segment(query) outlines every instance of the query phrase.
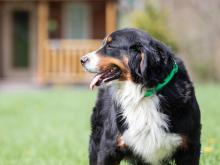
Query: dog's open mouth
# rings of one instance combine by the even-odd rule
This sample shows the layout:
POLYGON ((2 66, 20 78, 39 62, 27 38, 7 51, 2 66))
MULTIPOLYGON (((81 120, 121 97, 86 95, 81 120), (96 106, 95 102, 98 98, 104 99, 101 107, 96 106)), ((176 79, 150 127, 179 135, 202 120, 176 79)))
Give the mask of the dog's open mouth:
POLYGON ((96 74, 92 80, 90 84, 90 88, 92 89, 96 86, 100 86, 101 84, 109 82, 120 78, 122 72, 121 71, 118 67, 114 65, 115 66, 112 66, 107 69, 105 69, 105 70, 101 72, 96 74))

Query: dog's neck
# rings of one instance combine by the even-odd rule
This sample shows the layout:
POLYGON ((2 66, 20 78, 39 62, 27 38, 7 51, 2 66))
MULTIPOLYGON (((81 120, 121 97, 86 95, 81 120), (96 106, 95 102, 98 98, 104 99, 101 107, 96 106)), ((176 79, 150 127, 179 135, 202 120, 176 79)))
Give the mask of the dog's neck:
POLYGON ((136 84, 131 81, 127 81, 122 83, 117 84, 116 89, 116 95, 115 95, 118 103, 119 102, 123 102, 121 101, 125 102, 125 101, 129 103, 130 102, 134 103, 132 104, 138 104, 143 98, 144 100, 144 92, 145 92, 143 88, 142 89, 142 85, 136 84))

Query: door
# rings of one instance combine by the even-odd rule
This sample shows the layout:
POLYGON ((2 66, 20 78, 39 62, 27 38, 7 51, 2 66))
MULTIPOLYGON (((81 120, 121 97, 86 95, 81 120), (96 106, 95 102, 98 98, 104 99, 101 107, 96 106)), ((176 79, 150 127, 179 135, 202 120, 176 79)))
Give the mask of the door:
POLYGON ((4 39, 5 43, 4 48, 4 74, 6 78, 15 79, 24 79, 33 77, 34 70, 35 52, 35 44, 34 44, 36 32, 35 27, 36 20, 35 13, 35 4, 29 3, 20 2, 20 3, 9 2, 5 4, 4 10, 4 39))
POLYGON ((12 16, 12 37, 11 49, 12 48, 11 56, 10 60, 11 58, 10 64, 13 69, 18 70, 28 70, 28 69, 30 66, 30 55, 29 51, 30 47, 29 37, 30 31, 29 23, 30 15, 28 11, 20 10, 16 10, 18 11, 13 11, 12 16))

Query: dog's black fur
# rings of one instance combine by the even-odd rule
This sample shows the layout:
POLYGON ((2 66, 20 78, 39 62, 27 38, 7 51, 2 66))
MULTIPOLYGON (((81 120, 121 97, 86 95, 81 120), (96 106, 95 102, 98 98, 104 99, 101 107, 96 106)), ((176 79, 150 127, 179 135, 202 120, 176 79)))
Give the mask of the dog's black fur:
MULTIPOLYGON (((177 165, 198 165, 200 156, 200 133, 201 129, 200 118, 200 112, 195 95, 194 88, 182 61, 178 58, 174 56, 172 52, 163 44, 152 38, 147 34, 136 29, 122 29, 111 34, 112 39, 111 43, 104 43, 104 47, 97 52, 104 56, 109 56, 114 58, 121 59, 125 55, 128 59, 128 67, 133 83, 142 84, 144 89, 153 87, 162 82, 171 71, 175 60, 178 65, 179 69, 177 73, 171 81, 163 89, 156 93, 160 101, 160 111, 169 117, 169 131, 172 133, 176 133, 183 136, 186 142, 176 150, 171 159, 175 161, 177 165), (144 56, 140 57, 142 53, 144 56)), ((145 165, 149 164, 141 160, 137 154, 132 152, 129 147, 121 149, 116 146, 117 137, 122 134, 129 127, 120 116, 120 106, 115 103, 112 96, 114 93, 110 86, 105 88, 99 89, 98 97, 91 119, 92 130, 90 138, 89 155, 90 165, 114 165, 119 164, 122 159, 128 159, 132 164, 145 165)), ((163 164, 167 164, 165 159, 163 164)))

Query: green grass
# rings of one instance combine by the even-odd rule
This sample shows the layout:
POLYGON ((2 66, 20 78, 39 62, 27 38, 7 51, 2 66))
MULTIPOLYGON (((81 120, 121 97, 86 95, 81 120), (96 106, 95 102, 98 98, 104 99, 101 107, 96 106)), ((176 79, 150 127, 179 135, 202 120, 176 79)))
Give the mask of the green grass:
POLYGON ((9 164, 18 165, 57 165, 88 164, 87 151, 89 132, 89 118, 96 93, 81 89, 67 88, 69 89, 60 89, 46 90, 22 92, 5 92, 0 94, 0 165, 11 165, 9 164))
MULTIPOLYGON (((14 92, 10 91, 5 91, 0 93, 0 165, 88 165, 88 143, 91 108, 92 108, 95 100, 96 92, 92 92, 81 88, 52 88, 54 89, 21 91, 14 92)), ((202 122, 203 126, 202 137, 202 142, 203 148, 201 160, 201 165, 220 165, 220 85, 210 84, 204 85, 197 85, 196 92, 202 112, 202 122)))
POLYGON ((197 86, 196 91, 197 98, 200 106, 202 118, 202 151, 201 164, 204 165, 220 165, 220 84, 210 84, 206 85, 201 85, 197 86))

